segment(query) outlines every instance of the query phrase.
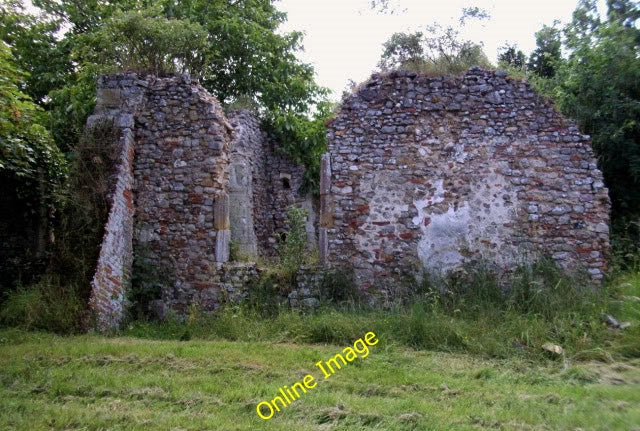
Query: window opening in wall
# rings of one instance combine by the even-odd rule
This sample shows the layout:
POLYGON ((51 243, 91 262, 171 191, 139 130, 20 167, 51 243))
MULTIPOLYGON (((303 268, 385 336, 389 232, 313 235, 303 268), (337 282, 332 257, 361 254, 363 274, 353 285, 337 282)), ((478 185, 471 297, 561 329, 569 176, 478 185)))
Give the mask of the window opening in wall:
POLYGON ((281 182, 282 188, 286 190, 291 189, 291 175, 286 173, 280 173, 279 177, 281 182))

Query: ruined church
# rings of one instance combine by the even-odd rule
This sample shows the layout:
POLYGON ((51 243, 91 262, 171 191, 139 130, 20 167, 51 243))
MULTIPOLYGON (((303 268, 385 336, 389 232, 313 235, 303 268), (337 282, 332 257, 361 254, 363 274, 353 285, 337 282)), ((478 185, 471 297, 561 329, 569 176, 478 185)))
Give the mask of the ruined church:
POLYGON ((422 271, 447 271, 473 261, 485 261, 505 271, 521 262, 544 254, 564 268, 582 268, 597 282, 606 270, 609 247, 609 198, 587 136, 554 110, 550 103, 534 93, 527 83, 509 78, 504 72, 473 68, 461 76, 432 77, 405 71, 374 75, 343 102, 337 115, 328 124, 328 150, 322 159, 319 197, 300 192, 304 168, 291 162, 261 129, 258 119, 246 110, 225 114, 218 101, 189 76, 155 77, 127 73, 99 77, 96 111, 87 121, 88 129, 107 120, 119 129, 117 174, 110 198, 111 207, 93 283, 90 305, 101 328, 117 327, 123 316, 134 254, 144 254, 146 261, 167 275, 161 301, 176 312, 184 312, 193 304, 209 310, 244 294, 257 276, 256 257, 271 254, 286 231, 286 209, 292 205, 307 209, 306 231, 310 247, 318 248, 322 267, 349 266, 357 286, 364 288, 422 271), (234 262, 234 255, 243 255, 243 262, 234 262))

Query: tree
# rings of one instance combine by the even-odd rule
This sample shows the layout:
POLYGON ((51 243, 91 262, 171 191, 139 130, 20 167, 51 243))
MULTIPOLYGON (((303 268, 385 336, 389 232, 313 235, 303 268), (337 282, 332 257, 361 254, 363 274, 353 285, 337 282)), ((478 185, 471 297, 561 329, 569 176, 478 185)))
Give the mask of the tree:
POLYGON ((37 103, 44 105, 49 92, 54 89, 65 85, 66 78, 72 71, 72 64, 70 58, 69 44, 58 40, 56 35, 60 28, 60 21, 42 16, 37 16, 27 13, 20 1, 4 1, 0 5, 0 40, 4 41, 11 49, 12 56, 15 60, 17 66, 28 74, 24 79, 24 92, 28 95, 37 103))
POLYGON ((43 125, 44 113, 21 89, 28 75, 17 67, 8 47, 0 41, 0 194, 2 201, 0 208, 0 235, 3 239, 3 246, 0 250, 0 293, 12 285, 14 280, 21 278, 23 282, 30 282, 30 276, 35 273, 34 266, 42 263, 47 243, 47 231, 49 226, 51 210, 56 206, 60 190, 64 182, 67 169, 65 160, 43 125))
MULTIPOLYGON (((275 8, 273 0, 187 0, 179 2, 164 0, 153 2, 146 0, 34 0, 33 4, 43 12, 37 17, 26 12, 19 0, 3 0, 7 6, 3 10, 3 22, 11 23, 11 31, 0 32, 3 40, 10 45, 14 53, 22 51, 20 43, 41 47, 42 55, 32 55, 36 50, 29 48, 23 58, 19 58, 19 66, 33 72, 25 90, 50 112, 52 133, 61 148, 68 149, 70 144, 77 141, 85 118, 93 109, 95 93, 95 79, 99 73, 114 70, 114 66, 137 69, 148 64, 132 64, 139 54, 149 57, 149 48, 172 51, 177 63, 172 63, 168 58, 152 60, 166 63, 162 67, 173 66, 195 73, 205 88, 214 93, 223 104, 230 104, 239 99, 252 100, 261 111, 275 109, 282 111, 309 112, 316 103, 325 97, 326 91, 315 84, 313 67, 297 60, 296 52, 301 49, 302 34, 298 32, 281 33, 277 30, 287 16, 275 8), (37 21, 48 30, 41 36, 30 28, 37 21), (46 79, 43 72, 48 66, 54 79, 46 79), (168 43, 172 37, 180 43, 168 43), (47 64, 46 57, 55 60, 47 64)), ((148 72, 156 71, 152 64, 148 72)))
POLYGON ((564 28, 568 58, 558 63, 556 72, 552 77, 533 79, 534 84, 553 99, 564 114, 576 120, 582 131, 591 135, 594 149, 612 199, 612 221, 616 242, 619 233, 631 225, 637 231, 638 225, 630 222, 640 218, 640 96, 640 31, 635 23, 639 16, 640 10, 637 2, 612 0, 608 1, 609 11, 605 20, 601 20, 594 1, 582 0, 573 15, 573 21, 564 28))
POLYGON ((536 49, 531 53, 527 67, 530 71, 543 78, 550 78, 554 76, 561 61, 561 31, 556 26, 558 23, 556 21, 553 26, 548 26, 544 25, 543 28, 536 33, 536 49))
POLYGON ((306 166, 303 181, 303 191, 319 193, 320 169, 320 160, 323 153, 327 150, 326 123, 333 115, 334 104, 325 101, 318 104, 316 111, 311 118, 306 115, 292 112, 275 110, 270 112, 266 122, 272 135, 280 145, 282 151, 288 155, 292 161, 306 166))
POLYGON ((20 90, 28 74, 18 69, 7 46, 0 42, 0 113, 0 172, 4 179, 21 179, 15 191, 18 196, 28 200, 42 192, 50 199, 65 176, 65 161, 43 124, 44 117, 42 109, 37 106, 28 95, 20 90), (36 186, 41 182, 43 187, 36 186))
POLYGON ((188 73, 196 77, 200 76, 208 61, 207 54, 208 43, 206 30, 201 26, 188 20, 170 19, 164 17, 160 8, 152 7, 146 9, 126 11, 128 12, 116 11, 98 30, 79 36, 78 56, 87 62, 102 65, 104 69, 125 70, 158 75, 173 73, 188 73))
MULTIPOLYGON (((417 31, 413 33, 395 33, 384 44, 384 49, 378 65, 382 70, 388 70, 396 68, 403 68, 428 73, 438 74, 459 73, 475 65, 489 67, 490 63, 482 50, 482 46, 469 40, 462 40, 459 29, 449 26, 445 27, 437 23, 425 26, 425 31, 417 31)), ((460 28, 470 20, 485 19, 489 16, 484 10, 477 8, 464 8, 459 21, 460 28)))
POLYGON ((423 38, 424 36, 422 32, 417 32, 413 33, 394 33, 383 45, 383 51, 378 66, 383 70, 388 70, 396 67, 415 68, 424 62, 424 55, 423 38))
MULTIPOLYGON (((637 191, 640 186, 640 60, 637 54, 640 49, 640 30, 629 24, 629 19, 640 12, 637 3, 625 1, 609 1, 609 12, 606 21, 596 25, 591 33, 584 35, 569 31, 570 43, 573 48, 556 89, 561 108, 570 116, 577 120, 585 132, 592 135, 594 148, 600 159, 600 164, 608 184, 616 214, 640 214, 640 195, 637 191)), ((586 2, 579 7, 592 8, 593 4, 586 2)), ((586 15, 585 11, 579 11, 577 17, 586 15)))
POLYGON ((525 68, 527 59, 525 54, 515 45, 506 44, 499 48, 498 55, 498 63, 503 67, 509 67, 521 70, 525 68))

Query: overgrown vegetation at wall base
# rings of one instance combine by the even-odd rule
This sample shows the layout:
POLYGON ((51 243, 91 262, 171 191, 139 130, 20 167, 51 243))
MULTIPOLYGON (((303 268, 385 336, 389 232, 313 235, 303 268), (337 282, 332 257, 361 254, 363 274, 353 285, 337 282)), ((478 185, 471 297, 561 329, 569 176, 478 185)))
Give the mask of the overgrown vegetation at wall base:
MULTIPOLYGON (((411 289, 395 292, 396 301, 377 308, 370 303, 371 297, 366 298, 350 295, 348 284, 340 283, 341 294, 346 300, 340 302, 325 300, 325 305, 315 312, 290 311, 287 307, 278 309, 276 304, 265 302, 270 307, 268 314, 256 307, 228 306, 212 317, 197 312, 184 323, 171 319, 163 323, 134 322, 124 333, 128 335, 158 339, 179 339, 187 334, 192 339, 263 340, 286 342, 344 344, 361 332, 371 330, 383 338, 420 350, 457 351, 498 358, 519 357, 540 360, 551 357, 542 347, 546 343, 562 346, 566 358, 578 361, 594 359, 607 362, 615 359, 640 357, 640 272, 620 275, 605 288, 590 290, 558 271, 549 271, 549 265, 538 264, 522 268, 514 278, 511 290, 503 293, 492 275, 481 269, 462 277, 428 281, 411 289), (621 322, 628 321, 631 325, 623 330, 606 325, 608 314, 621 322)), ((331 279, 340 282, 341 278, 332 274, 331 279)))
POLYGON ((44 276, 32 285, 22 285, 14 292, 8 294, 0 315, 0 319, 5 323, 33 329, 37 328, 64 333, 76 332, 86 328, 88 315, 86 304, 89 296, 90 282, 93 277, 110 205, 109 194, 113 192, 113 173, 115 158, 118 154, 114 147, 119 138, 119 130, 109 121, 94 125, 74 148, 74 158, 71 163, 69 184, 58 192, 61 201, 57 222, 59 227, 44 276))

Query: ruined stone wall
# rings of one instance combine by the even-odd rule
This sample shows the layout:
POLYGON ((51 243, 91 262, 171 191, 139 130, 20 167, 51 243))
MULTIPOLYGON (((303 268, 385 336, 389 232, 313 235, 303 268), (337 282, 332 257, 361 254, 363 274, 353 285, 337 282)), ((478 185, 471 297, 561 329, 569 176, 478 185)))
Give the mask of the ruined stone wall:
POLYGON ((212 311, 223 302, 245 297, 258 271, 255 264, 229 262, 232 240, 238 247, 243 260, 274 253, 278 234, 285 229, 286 207, 290 204, 306 205, 307 199, 297 193, 302 181, 302 168, 288 161, 260 128, 258 119, 247 111, 232 113, 229 122, 216 99, 187 76, 157 77, 127 73, 102 76, 98 83, 96 112, 88 121, 87 127, 106 118, 113 120, 121 130, 122 138, 117 146, 121 151, 115 192, 93 286, 91 306, 102 328, 118 326, 125 310, 132 269, 133 253, 154 279, 152 283, 162 285, 162 299, 153 303, 184 315, 192 304, 212 311), (287 177, 288 187, 283 186, 283 177, 287 177))
POLYGON ((232 239, 239 247, 242 254, 255 255, 253 242, 257 243, 257 254, 273 255, 288 229, 286 222, 288 208, 292 205, 306 209, 308 214, 307 235, 310 244, 316 244, 317 208, 312 195, 300 192, 303 184, 304 167, 293 162, 279 150, 278 143, 269 138, 265 132, 261 130, 259 120, 250 111, 239 111, 230 114, 229 121, 234 129, 234 137, 231 144, 230 189, 232 239), (253 222, 248 216, 253 208, 253 222), (250 238, 252 229, 255 233, 255 239, 250 238))
POLYGON ((131 281, 133 219, 134 213, 133 196, 134 128, 134 114, 143 102, 142 91, 133 84, 138 78, 130 74, 110 77, 101 77, 98 83, 97 103, 94 114, 87 119, 87 128, 90 129, 99 123, 109 121, 121 131, 117 147, 119 152, 115 168, 115 187, 109 194, 110 210, 95 272, 91 285, 89 305, 95 319, 95 323, 98 329, 105 330, 117 328, 123 319, 127 302, 127 288, 131 281))
POLYGON ((285 154, 279 151, 277 143, 269 140, 268 145, 269 150, 267 154, 267 171, 271 187, 270 192, 273 208, 272 212, 273 226, 272 234, 268 241, 271 248, 277 248, 278 242, 283 240, 288 230, 287 222, 287 209, 292 206, 305 209, 308 215, 306 226, 308 243, 312 246, 316 243, 317 209, 311 194, 301 192, 304 175, 304 166, 293 163, 285 154))
POLYGON ((215 278, 218 264, 228 260, 229 223, 227 194, 229 175, 229 146, 232 130, 217 100, 199 85, 194 84, 186 77, 149 79, 146 106, 137 115, 135 172, 136 238, 136 252, 143 254, 148 264, 168 271, 170 275, 167 284, 172 286, 162 296, 172 303, 173 308, 184 310, 204 291, 218 288, 215 278))
POLYGON ((468 261, 481 260, 492 262, 502 268, 510 268, 521 259, 530 259, 539 253, 549 254, 562 267, 584 266, 594 280, 602 278, 609 248, 609 198, 587 136, 581 134, 573 123, 567 121, 525 83, 507 78, 504 72, 488 72, 474 67, 462 77, 429 77, 410 72, 394 72, 386 76, 376 74, 345 102, 329 128, 329 155, 322 180, 326 188, 321 216, 327 260, 334 264, 351 263, 361 286, 420 267, 433 271, 450 270, 468 261))
POLYGON ((267 248, 268 240, 274 229, 273 218, 273 201, 270 195, 270 185, 267 171, 267 154, 265 150, 265 134, 260 128, 259 119, 249 111, 244 110, 231 113, 228 120, 234 129, 233 139, 231 146, 230 182, 229 189, 232 232, 231 237, 233 243, 239 248, 239 252, 244 255, 257 256, 259 249, 263 251, 267 248))

